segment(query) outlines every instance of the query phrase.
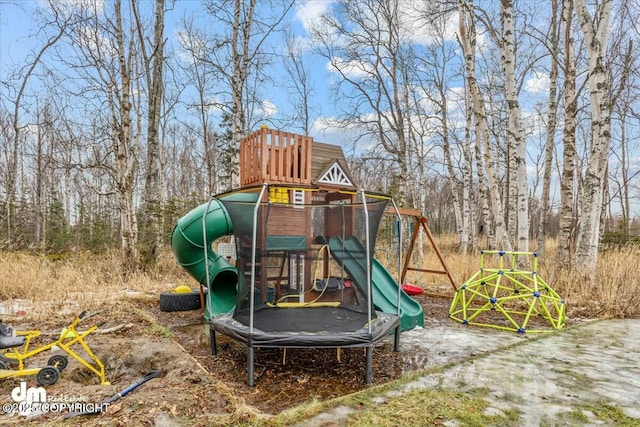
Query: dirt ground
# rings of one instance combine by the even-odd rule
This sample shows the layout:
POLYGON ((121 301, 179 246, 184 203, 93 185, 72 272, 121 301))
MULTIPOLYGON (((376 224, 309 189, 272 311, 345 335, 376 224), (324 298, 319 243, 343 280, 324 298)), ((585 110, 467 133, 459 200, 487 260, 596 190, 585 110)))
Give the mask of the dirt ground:
MULTIPOLYGON (((0 425, 41 425, 134 426, 214 425, 240 421, 252 414, 275 414, 310 400, 324 400, 349 394, 366 388, 364 381, 365 354, 363 349, 342 349, 339 362, 336 349, 288 349, 285 355, 282 349, 260 349, 256 351, 254 388, 246 385, 246 347, 218 334, 218 355, 212 355, 209 340, 209 331, 200 311, 166 313, 159 310, 157 298, 151 296, 124 299, 106 306, 81 324, 80 330, 93 324, 102 324, 101 330, 121 328, 111 333, 95 333, 88 336, 87 342, 105 365, 107 378, 112 385, 100 385, 98 378, 72 359, 57 383, 46 388, 49 401, 71 400, 96 404, 122 391, 152 369, 162 369, 162 376, 146 383, 110 405, 106 413, 79 417, 66 420, 58 413, 32 414, 26 417, 15 413, 0 413, 0 425)), ((373 367, 373 385, 387 383, 406 373, 429 365, 429 359, 392 352, 392 339, 385 340, 374 348, 373 367)), ((424 307, 426 327, 435 322, 453 322, 447 318, 450 300, 423 295, 416 297, 424 307)), ((23 323, 16 319, 15 329, 34 328, 43 330, 44 344, 58 332, 66 320, 54 317, 36 325, 23 323)), ((19 379, 7 379, 0 382, 0 403, 11 402, 11 391, 20 384, 19 379)), ((29 363, 41 363, 49 357, 48 353, 39 358, 35 356, 29 363)), ((37 386, 35 378, 25 376, 28 386, 37 386)))

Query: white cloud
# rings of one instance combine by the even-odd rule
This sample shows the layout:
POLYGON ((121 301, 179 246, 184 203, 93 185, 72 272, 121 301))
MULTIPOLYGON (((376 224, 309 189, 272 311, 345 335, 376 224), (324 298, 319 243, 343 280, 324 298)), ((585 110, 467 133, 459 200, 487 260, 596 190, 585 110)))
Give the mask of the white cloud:
POLYGON ((446 96, 448 102, 455 103, 462 102, 463 104, 466 94, 466 88, 463 86, 458 86, 456 87, 451 87, 447 89, 446 96))
POLYGON ((225 105, 224 104, 220 98, 214 96, 207 99, 206 102, 205 109, 208 114, 216 115, 222 112, 223 110, 222 105, 225 105))
POLYGON ((273 102, 265 100, 264 99, 261 103, 261 107, 262 113, 265 117, 269 117, 273 115, 278 111, 276 106, 273 102))
POLYGON ((550 80, 548 76, 542 74, 534 73, 534 75, 525 81, 525 90, 530 93, 533 94, 543 93, 547 92, 549 88, 550 80))
POLYGON ((331 73, 335 73, 339 71, 346 76, 350 78, 361 78, 371 74, 373 70, 372 69, 372 65, 366 62, 358 61, 346 61, 341 58, 335 57, 327 64, 327 68, 331 73))
POLYGON ((197 58, 201 58, 205 57, 207 50, 206 41, 196 35, 196 34, 181 30, 176 30, 175 35, 180 47, 177 52, 178 58, 186 64, 190 65, 195 63, 197 58))
POLYGON ((88 49, 95 54, 100 53, 99 56, 113 58, 117 56, 117 50, 114 41, 94 27, 92 26, 84 26, 79 29, 78 36, 78 40, 84 49, 88 49))
POLYGON ((400 3, 400 18, 401 26, 405 32, 404 37, 414 43, 424 45, 429 45, 434 43, 439 40, 451 41, 455 41, 458 30, 458 17, 456 13, 446 13, 432 20, 433 10, 433 6, 431 2, 416 2, 405 0, 400 3))
MULTIPOLYGON (((412 0, 401 0, 399 4, 399 18, 404 38, 418 44, 428 45, 433 43, 438 39, 443 39, 449 41, 455 40, 458 29, 458 18, 456 13, 446 13, 437 19, 433 20, 434 8, 431 2, 416 2, 412 0)), ((318 30, 319 19, 322 15, 330 12, 331 7, 335 2, 331 0, 308 0, 300 3, 296 9, 296 17, 301 23, 307 34, 311 33, 313 29, 318 30)), ((371 9, 363 8, 366 13, 371 13, 371 9)))
POLYGON ((308 0, 297 3, 295 17, 301 22, 303 27, 307 33, 310 33, 312 28, 316 25, 320 17, 329 10, 334 1, 329 0, 308 0))
POLYGON ((69 13, 79 10, 84 9, 94 10, 96 12, 103 12, 105 4, 104 0, 57 0, 56 5, 58 8, 64 12, 69 13))
POLYGON ((309 133, 315 140, 343 147, 346 156, 351 154, 356 150, 369 149, 374 143, 369 139, 362 139, 363 130, 355 122, 351 124, 346 124, 342 121, 334 117, 328 116, 320 116, 314 122, 309 133))
POLYGON ((335 132, 339 127, 339 121, 333 117, 322 116, 314 120, 312 127, 309 134, 320 139, 326 138, 325 134, 329 133, 330 134, 335 132))

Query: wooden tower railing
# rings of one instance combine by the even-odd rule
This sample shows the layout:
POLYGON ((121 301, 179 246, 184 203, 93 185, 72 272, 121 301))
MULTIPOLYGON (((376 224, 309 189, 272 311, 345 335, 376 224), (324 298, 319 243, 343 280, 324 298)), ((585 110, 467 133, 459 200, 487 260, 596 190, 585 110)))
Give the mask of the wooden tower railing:
POLYGON ((302 184, 307 185, 311 184, 311 162, 313 138, 301 135, 263 128, 242 139, 240 146, 240 178, 242 186, 266 183, 273 183, 302 184))

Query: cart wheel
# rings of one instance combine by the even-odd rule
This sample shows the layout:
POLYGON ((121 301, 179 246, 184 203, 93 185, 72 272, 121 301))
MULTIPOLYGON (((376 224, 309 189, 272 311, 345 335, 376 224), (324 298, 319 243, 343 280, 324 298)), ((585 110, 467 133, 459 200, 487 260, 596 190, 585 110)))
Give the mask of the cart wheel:
POLYGON ((4 363, 4 365, 8 367, 13 365, 17 365, 17 360, 15 359, 9 358, 4 355, 5 354, 0 354, 0 362, 4 363))
POLYGON ((67 356, 63 355, 54 355, 48 359, 47 365, 50 366, 56 367, 57 369, 60 373, 66 368, 68 364, 68 360, 67 356))
POLYGON ((39 384, 43 386, 52 385, 56 383, 59 378, 59 372, 57 368, 53 366, 45 366, 38 372, 37 376, 37 380, 39 384))
POLYGON ((200 295, 200 291, 196 290, 195 291, 179 293, 173 292, 161 292, 159 300, 160 310, 166 312, 197 310, 201 308, 200 295))

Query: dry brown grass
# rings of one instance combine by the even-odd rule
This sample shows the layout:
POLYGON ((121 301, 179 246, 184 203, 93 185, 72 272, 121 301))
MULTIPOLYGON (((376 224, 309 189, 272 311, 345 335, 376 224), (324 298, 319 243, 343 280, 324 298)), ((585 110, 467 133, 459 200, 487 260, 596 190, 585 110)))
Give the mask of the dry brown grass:
MULTIPOLYGON (((176 264, 170 251, 166 249, 154 271, 144 273, 137 273, 124 277, 121 273, 120 260, 117 252, 98 255, 87 253, 77 253, 64 259, 51 259, 44 256, 21 253, 0 253, 0 316, 6 316, 23 309, 29 318, 39 319, 54 314, 65 316, 84 310, 98 309, 103 303, 115 301, 126 295, 155 297, 161 292, 182 283, 195 288, 195 282, 176 264)), ((640 248, 627 248, 600 253, 596 275, 594 279, 573 276, 565 266, 560 266, 555 263, 557 249, 554 241, 547 246, 545 258, 540 260, 539 275, 566 300, 569 318, 579 318, 640 317, 640 276, 636 273, 640 263, 640 248)), ((462 255, 456 251, 455 237, 451 236, 436 236, 437 244, 458 286, 479 269, 478 253, 462 255)), ((452 298, 453 290, 445 275, 409 272, 405 281, 423 286, 428 293, 452 298)), ((442 269, 435 254, 429 245, 425 245, 422 255, 413 257, 411 265, 423 268, 442 269)), ((393 274, 397 274, 397 261, 392 251, 383 249, 377 250, 376 255, 393 274)))
POLYGON ((640 264, 640 248, 629 247, 618 250, 606 252, 599 254, 597 270, 594 278, 572 275, 565 266, 560 266, 552 262, 541 271, 547 271, 545 278, 554 289, 567 300, 569 317, 602 318, 640 318, 640 277, 637 272, 640 264))
MULTIPOLYGON (((640 265, 640 247, 629 247, 606 251, 599 254, 597 272, 594 278, 576 276, 570 272, 568 266, 557 264, 557 242, 551 239, 547 244, 544 257, 539 259, 538 272, 545 281, 566 300, 568 318, 640 318, 640 276, 637 272, 640 265)), ((450 271, 458 286, 479 270, 479 254, 476 252, 463 255, 457 251, 455 236, 436 236, 436 242, 450 271)), ((427 292, 441 296, 453 296, 453 290, 445 275, 409 272, 405 281, 423 286, 427 292)), ((440 270, 442 267, 435 253, 425 239, 421 256, 415 255, 410 266, 440 270)), ((387 261, 384 256, 388 251, 377 252, 383 263, 395 275, 397 262, 392 255, 387 261)))
POLYGON ((113 302, 125 295, 158 295, 161 291, 173 288, 178 284, 184 283, 193 286, 193 281, 176 264, 169 250, 163 253, 155 269, 151 272, 131 274, 125 277, 122 272, 119 255, 116 251, 104 254, 77 253, 61 259, 54 259, 40 255, 13 252, 0 254, 0 315, 5 316, 23 310, 30 319, 39 320, 54 314, 65 316, 76 314, 80 311, 96 309, 106 302, 113 302))

